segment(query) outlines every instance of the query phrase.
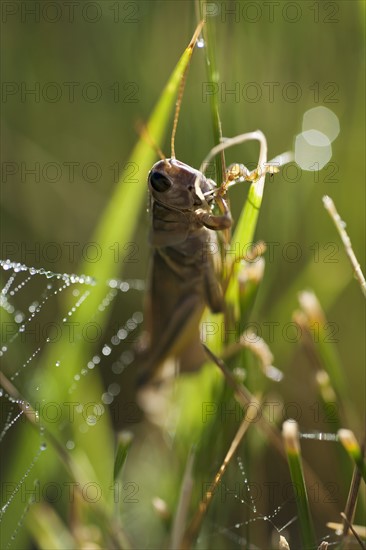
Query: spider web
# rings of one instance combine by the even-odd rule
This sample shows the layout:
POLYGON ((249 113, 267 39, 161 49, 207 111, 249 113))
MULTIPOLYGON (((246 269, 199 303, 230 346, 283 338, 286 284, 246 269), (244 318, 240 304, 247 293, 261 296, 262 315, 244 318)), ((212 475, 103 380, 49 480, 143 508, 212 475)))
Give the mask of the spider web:
MULTIPOLYGON (((269 489, 266 499, 263 491, 257 492, 257 484, 249 481, 245 470, 244 459, 238 455, 235 462, 231 466, 231 470, 235 472, 235 479, 239 480, 234 487, 228 487, 224 484, 218 495, 219 499, 226 506, 230 506, 230 499, 236 501, 240 519, 234 523, 230 522, 223 526, 223 521, 217 518, 207 518, 205 532, 199 536, 197 548, 219 548, 223 540, 231 548, 261 550, 279 547, 280 535, 289 543, 290 548, 296 548, 296 533, 298 529, 298 518, 296 512, 294 515, 294 498, 289 497, 278 504, 273 502, 273 495, 269 489), (263 546, 263 538, 266 542, 272 546, 263 546), (272 511, 263 512, 267 509, 272 511)), ((329 548, 339 544, 339 540, 336 535, 326 535, 318 542, 327 541, 329 548)), ((222 508, 219 508, 218 515, 222 514, 222 508)))
MULTIPOLYGON (((42 373, 39 368, 50 349, 66 334, 70 344, 86 335, 76 333, 72 320, 76 312, 85 303, 97 282, 90 276, 54 272, 43 269, 38 269, 8 260, 0 260, 1 292, 0 296, 1 316, 1 348, 0 352, 1 370, 0 402, 1 408, 0 435, 2 475, 0 516, 1 548, 18 548, 19 539, 26 516, 34 503, 46 500, 52 501, 52 496, 41 487, 39 476, 46 465, 48 447, 45 441, 45 430, 40 412, 45 407, 54 406, 42 381, 42 373), (38 435, 25 445, 20 445, 22 454, 21 466, 16 478, 9 479, 8 475, 11 470, 13 447, 19 446, 19 440, 31 432, 34 427, 38 435), (60 313, 60 301, 71 304, 65 314, 60 313)), ((90 338, 90 356, 86 363, 68 381, 68 392, 71 397, 83 379, 105 363, 116 380, 110 383, 86 418, 86 425, 93 426, 107 406, 111 405, 121 389, 118 377, 135 358, 128 338, 137 331, 143 319, 141 311, 133 311, 129 316, 98 339, 96 351, 95 338, 90 338)), ((90 319, 90 327, 97 325, 96 319, 99 313, 111 308, 116 301, 123 298, 130 291, 142 292, 145 284, 140 280, 113 280, 105 282, 105 295, 98 307, 94 319, 90 319)), ((58 370, 66 370, 61 355, 52 366, 58 370)), ((65 445, 69 452, 76 445, 70 438, 65 445)))

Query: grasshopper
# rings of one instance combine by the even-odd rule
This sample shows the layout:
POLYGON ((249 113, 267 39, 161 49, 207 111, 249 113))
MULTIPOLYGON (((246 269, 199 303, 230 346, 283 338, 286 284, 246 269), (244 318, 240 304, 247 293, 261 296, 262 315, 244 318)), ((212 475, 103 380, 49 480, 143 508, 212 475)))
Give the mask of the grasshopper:
MULTIPOLYGON (((167 158, 158 150, 161 159, 154 164, 148 175, 149 207, 151 220, 150 241, 152 252, 145 303, 145 330, 147 334, 147 342, 141 354, 139 385, 144 385, 154 380, 159 369, 167 358, 174 358, 179 364, 180 373, 198 370, 207 358, 200 340, 199 325, 204 309, 208 306, 213 313, 224 312, 224 294, 218 275, 219 264, 209 251, 216 240, 216 232, 229 229, 232 224, 231 212, 224 197, 228 187, 238 181, 254 181, 261 177, 258 169, 250 172, 243 165, 233 164, 226 172, 225 180, 219 188, 215 182, 204 175, 208 163, 216 154, 233 145, 252 139, 259 140, 266 153, 265 137, 259 131, 245 134, 226 140, 213 148, 198 170, 176 159, 174 143, 184 85, 184 74, 180 94, 177 101, 171 139, 171 157, 167 158), (216 204, 220 213, 215 214, 213 210, 216 204)), ((265 171, 270 171, 272 167, 266 167, 265 171)))
POLYGON ((230 228, 232 223, 231 213, 225 200, 214 195, 216 184, 197 170, 171 157, 157 162, 152 168, 148 177, 151 220, 150 243, 153 249, 145 311, 146 324, 150 339, 145 370, 140 382, 145 384, 152 377, 157 367, 170 355, 180 359, 180 371, 190 371, 197 370, 203 362, 205 356, 201 345, 199 333, 199 322, 206 305, 215 313, 222 312, 224 308, 223 292, 215 271, 212 255, 207 252, 214 238, 212 232, 230 228), (215 199, 221 203, 223 214, 217 216, 211 211, 215 199))

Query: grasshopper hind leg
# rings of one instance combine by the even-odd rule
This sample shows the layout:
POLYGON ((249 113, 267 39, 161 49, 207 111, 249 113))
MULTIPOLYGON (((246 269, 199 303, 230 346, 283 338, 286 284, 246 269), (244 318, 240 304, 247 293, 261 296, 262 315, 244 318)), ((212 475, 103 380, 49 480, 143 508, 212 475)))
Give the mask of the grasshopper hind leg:
POLYGON ((175 311, 169 320, 165 330, 162 334, 160 340, 157 342, 152 341, 146 350, 144 351, 141 363, 139 367, 139 372, 137 383, 139 387, 143 386, 153 381, 157 377, 161 367, 165 360, 171 357, 176 358, 179 362, 179 368, 180 372, 192 372, 198 370, 206 358, 202 348, 199 331, 199 322, 203 312, 203 307, 195 294, 185 299, 175 311))

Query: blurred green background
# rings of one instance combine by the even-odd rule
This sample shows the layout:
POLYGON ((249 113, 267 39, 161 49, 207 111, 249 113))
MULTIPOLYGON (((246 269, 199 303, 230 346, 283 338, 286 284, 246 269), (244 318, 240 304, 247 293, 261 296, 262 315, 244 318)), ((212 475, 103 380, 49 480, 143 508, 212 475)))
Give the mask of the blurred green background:
MULTIPOLYGON (((274 363, 287 374, 280 390, 284 401, 299 403, 304 414, 300 421, 301 430, 332 430, 328 423, 314 422, 311 406, 316 399, 307 388, 309 359, 282 331, 297 306, 297 292, 306 288, 314 289, 335 331, 335 338, 358 419, 352 427, 360 437, 365 403, 364 303, 335 230, 320 200, 327 193, 333 198, 346 225, 359 261, 364 267, 364 149, 364 2, 243 2, 209 2, 205 9, 214 16, 215 46, 219 76, 218 98, 224 137, 258 129, 265 133, 269 146, 269 158, 293 148, 295 136, 301 131, 303 113, 322 104, 338 115, 341 131, 333 145, 332 165, 315 174, 294 168, 268 179, 256 237, 272 244, 273 256, 268 256, 265 274, 252 320, 257 322, 275 357, 274 363), (296 243, 299 258, 286 257, 288 243, 296 243), (292 82, 300 93, 295 101, 285 94, 292 82), (272 340, 264 323, 279 323, 272 340), (256 89, 260 96, 250 95, 256 89)), ((2 257, 61 273, 78 273, 81 265, 93 277, 96 263, 117 252, 114 241, 94 259, 95 248, 90 244, 94 230, 113 194, 119 175, 139 137, 136 126, 147 120, 185 46, 189 41, 197 22, 196 4, 188 1, 107 1, 79 3, 72 8, 65 2, 2 2, 2 190, 1 197, 2 257)), ((185 91, 176 142, 177 158, 197 168, 213 144, 204 48, 194 51, 185 91)), ((119 251, 117 260, 124 278, 145 279, 149 254, 147 238, 149 223, 146 200, 134 214, 139 220, 130 247, 119 251)), ((110 312, 108 333, 142 307, 144 294, 130 291, 110 312)), ((257 161, 257 147, 251 144, 233 148, 226 155, 227 163, 240 161, 253 168, 257 161)), ((332 481, 339 479, 317 447, 307 452, 317 456, 320 479, 332 481)), ((238 186, 230 195, 234 221, 239 215, 246 198, 246 186, 238 186)), ((117 379, 108 358, 103 358, 102 385, 106 386, 117 379)), ((125 389, 113 403, 116 412, 131 401, 127 371, 125 389)), ((130 185, 145 186, 147 173, 131 165, 130 185)), ((112 411, 116 430, 129 425, 132 419, 112 411)), ((225 517, 217 503, 216 530, 235 522, 225 517)), ((8 364, 32 353, 31 345, 13 352, 8 364)), ((58 318, 64 306, 61 299, 52 303, 49 318, 58 318)), ((16 428, 10 433, 7 457, 12 457, 17 441, 16 428)), ((24 306, 39 298, 41 290, 34 289, 24 296, 24 306)), ((121 229, 129 212, 129 203, 120 205, 121 229)), ((276 465, 267 464, 270 479, 280 475, 276 465)), ((335 508, 343 509, 345 496, 343 488, 335 508)), ((169 156, 169 127, 162 149, 169 156)), ((200 547, 223 547, 213 540, 200 547)), ((261 480, 268 458, 259 466, 261 480)), ((319 513, 319 526, 328 515, 319 513)), ((159 532, 150 546, 159 545, 159 532)), ((240 479, 238 465, 232 474, 240 479)))

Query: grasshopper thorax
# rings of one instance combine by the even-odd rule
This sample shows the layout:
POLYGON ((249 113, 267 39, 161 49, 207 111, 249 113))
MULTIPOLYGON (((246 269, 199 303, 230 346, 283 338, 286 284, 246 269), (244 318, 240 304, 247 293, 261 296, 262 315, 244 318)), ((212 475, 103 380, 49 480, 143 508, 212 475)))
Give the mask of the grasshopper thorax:
POLYGON ((212 190, 216 188, 216 184, 211 180, 205 177, 201 172, 182 162, 174 158, 161 160, 154 164, 148 176, 148 186, 152 199, 169 208, 181 210, 190 210, 207 205, 205 194, 212 196, 212 190))

